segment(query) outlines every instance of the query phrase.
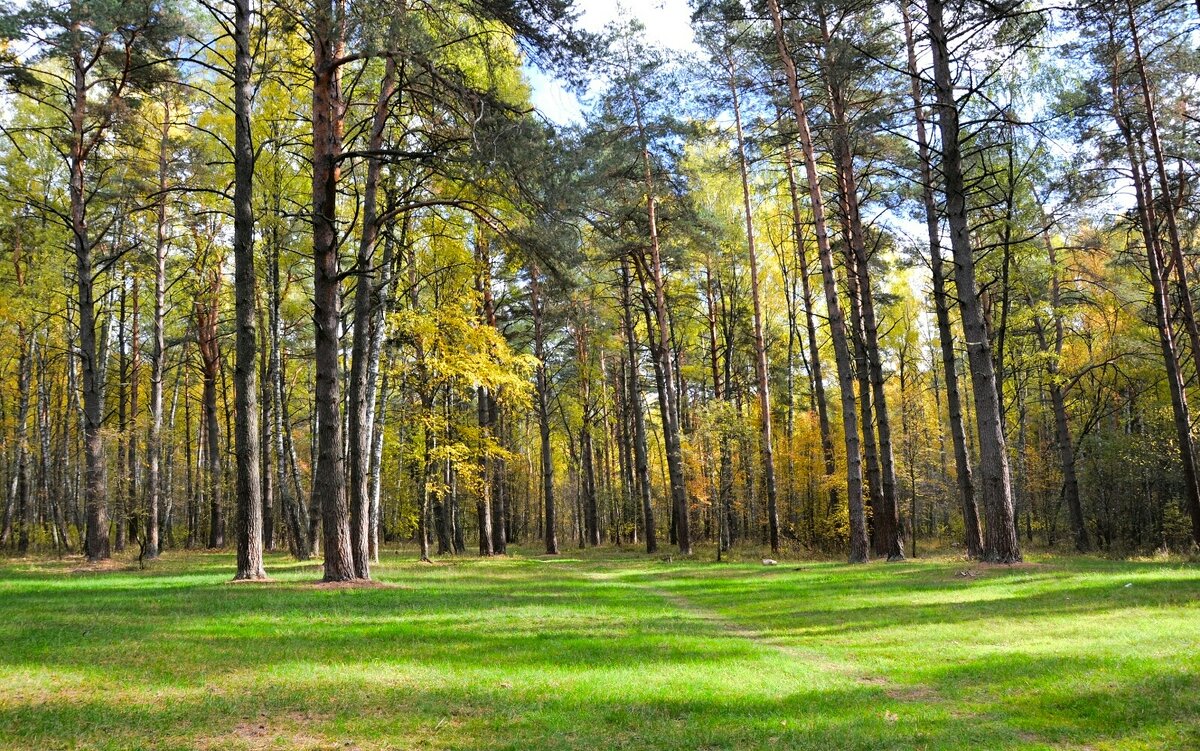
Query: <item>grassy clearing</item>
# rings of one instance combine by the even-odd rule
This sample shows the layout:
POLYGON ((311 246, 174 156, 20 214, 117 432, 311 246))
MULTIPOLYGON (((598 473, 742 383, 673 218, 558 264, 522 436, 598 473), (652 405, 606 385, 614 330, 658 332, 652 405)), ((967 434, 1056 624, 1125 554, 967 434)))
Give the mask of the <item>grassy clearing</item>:
POLYGON ((1018 568, 985 568, 951 560, 856 567, 830 563, 720 564, 674 561, 608 551, 550 560, 527 556, 423 566, 391 557, 375 570, 387 588, 330 589, 316 587, 317 567, 271 556, 272 584, 230 584, 232 555, 171 554, 147 570, 76 571, 79 561, 9 561, 0 567, 0 748, 7 749, 650 749, 1200 749, 1200 566, 1175 562, 1120 563, 1087 558, 1046 559, 1018 568))

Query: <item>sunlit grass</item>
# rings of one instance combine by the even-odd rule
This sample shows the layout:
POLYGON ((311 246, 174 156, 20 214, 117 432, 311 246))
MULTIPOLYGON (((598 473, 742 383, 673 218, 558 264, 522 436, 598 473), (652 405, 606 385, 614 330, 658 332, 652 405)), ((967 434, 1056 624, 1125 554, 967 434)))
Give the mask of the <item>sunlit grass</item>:
POLYGON ((853 567, 839 564, 671 561, 618 551, 568 552, 559 561, 520 556, 423 566, 393 555, 374 571, 387 588, 319 589, 317 565, 270 557, 270 584, 230 584, 232 555, 173 552, 144 570, 79 571, 80 561, 9 561, 0 568, 0 749, 166 749, 834 749, 1179 749, 1200 747, 1200 566, 1175 562, 1122 563, 1086 558, 1047 559, 1018 568, 987 568, 953 560, 853 567))

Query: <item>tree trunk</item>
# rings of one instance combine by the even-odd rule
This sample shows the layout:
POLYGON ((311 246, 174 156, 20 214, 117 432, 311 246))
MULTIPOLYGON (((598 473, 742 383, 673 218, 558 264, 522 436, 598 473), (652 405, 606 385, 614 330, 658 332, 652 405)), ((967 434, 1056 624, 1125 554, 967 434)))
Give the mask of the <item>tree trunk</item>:
MULTIPOLYGON (((89 235, 86 212, 85 163, 87 156, 85 115, 88 101, 87 64, 80 49, 72 49, 72 103, 68 160, 70 225, 74 255, 79 319, 79 348, 77 353, 80 363, 83 398, 83 436, 85 467, 84 494, 87 522, 85 551, 89 561, 96 562, 110 558, 106 466, 103 437, 104 412, 103 395, 105 375, 100 366, 97 349, 94 291, 95 272, 93 255, 94 244, 89 235)), ((79 38, 82 34, 82 23, 77 19, 72 22, 72 37, 79 38)))
POLYGON ((1111 83, 1115 121, 1122 135, 1130 165, 1130 177, 1135 189, 1136 205, 1147 255, 1160 345, 1170 393, 1184 483, 1185 500, 1191 514, 1194 539, 1200 539, 1200 477, 1197 472, 1194 440, 1192 435, 1190 414, 1171 317, 1168 281, 1163 274, 1164 260, 1155 229, 1158 225, 1155 205, 1149 190, 1149 179, 1145 172, 1141 155, 1137 149, 1129 118, 1123 110, 1118 85, 1118 71, 1113 69, 1111 83))
POLYGON ((203 387, 204 430, 206 441, 207 485, 208 501, 210 510, 208 548, 219 548, 225 545, 224 533, 225 523, 221 499, 223 483, 223 465, 220 454, 220 433, 217 403, 217 381, 221 364, 217 327, 218 308, 219 272, 213 271, 208 287, 195 302, 197 339, 202 361, 203 387))
MULTIPOLYGON (((1200 332, 1193 304, 1176 212, 1176 206, 1173 198, 1157 121, 1153 95, 1148 77, 1132 0, 1125 0, 1126 16, 1130 33, 1142 101, 1144 106, 1151 153, 1160 194, 1157 203, 1161 205, 1164 214, 1171 260, 1166 267, 1176 274, 1180 313, 1189 336, 1195 366, 1200 374, 1200 332)), ((1188 508, 1192 523, 1193 541, 1200 545, 1200 498, 1194 499, 1189 491, 1188 508)), ((1156 204, 1148 177, 1143 188, 1149 206, 1156 204)), ((1169 271, 1164 274, 1163 285, 1169 284, 1169 271)))
POLYGON ((839 299, 826 226, 817 163, 805 108, 800 92, 795 64, 787 47, 778 0, 768 0, 778 52, 787 78, 790 101, 795 117, 803 152, 816 240, 821 263, 827 307, 841 391, 843 430, 847 453, 847 491, 850 527, 850 561, 855 563, 868 561, 869 545, 863 501, 862 474, 850 349, 846 339, 845 322, 839 299))
MULTIPOLYGON (((380 229, 378 215, 378 190, 383 164, 380 158, 369 158, 367 172, 363 189, 362 228, 356 263, 356 284, 349 392, 348 419, 350 478, 349 491, 350 541, 355 577, 370 579, 370 463, 373 421, 373 384, 368 374, 372 352, 371 341, 374 328, 374 307, 378 300, 374 259, 380 229)), ((383 147, 384 135, 396 90, 396 56, 389 55, 386 59, 368 141, 368 151, 379 152, 383 147)))
POLYGON ((1021 554, 1015 526, 1008 456, 1002 422, 998 388, 987 328, 978 294, 967 213, 965 180, 962 172, 958 105, 955 101, 947 36, 943 23, 943 0, 926 0, 943 157, 942 164, 947 218, 956 269, 956 282, 972 380, 979 445, 979 477, 986 521, 983 558, 989 562, 1010 563, 1021 561, 1021 554))
POLYGON ((744 208, 754 321, 755 371, 756 375, 760 410, 761 448, 764 482, 767 499, 767 511, 770 547, 774 554, 780 551, 780 535, 773 445, 771 408, 767 357, 763 331, 762 303, 759 288, 757 255, 745 144, 734 61, 731 52, 726 53, 729 77, 729 85, 735 120, 739 168, 744 208))
POLYGON ((640 498, 645 542, 647 553, 657 553, 657 540, 651 494, 651 482, 649 472, 646 439, 646 431, 639 371, 636 333, 631 301, 631 282, 627 259, 623 256, 621 260, 621 294, 624 335, 629 365, 628 388, 628 403, 633 425, 633 462, 637 487, 640 498))
POLYGON ((836 464, 824 382, 823 369, 817 336, 816 319, 810 281, 810 272, 802 227, 801 213, 790 144, 785 146, 785 164, 793 218, 796 251, 799 264, 799 272, 809 352, 809 363, 814 399, 817 411, 825 475, 825 481, 828 485, 828 508, 831 512, 838 505, 838 493, 834 483, 836 464))
POLYGON ((159 198, 156 210, 156 223, 154 265, 154 300, 152 324, 152 355, 150 385, 150 423, 147 442, 147 495, 144 555, 149 558, 158 557, 160 547, 159 515, 164 493, 162 475, 163 383, 166 365, 165 324, 166 304, 167 199, 170 139, 172 112, 169 99, 164 97, 162 126, 160 132, 158 162, 158 182, 159 198))
POLYGON ((540 271, 534 265, 530 270, 530 301, 534 325, 534 354, 538 361, 536 376, 536 402, 539 424, 544 511, 544 539, 546 554, 558 554, 559 550, 556 529, 557 524, 554 491, 554 472, 550 428, 549 382, 545 364, 545 348, 543 318, 544 311, 540 299, 540 271))
POLYGON ((337 189, 343 125, 343 106, 338 68, 344 45, 344 9, 330 0, 316 2, 313 19, 313 105, 312 110, 313 152, 312 201, 313 223, 315 366, 316 375, 315 410, 319 426, 313 486, 314 500, 320 506, 323 535, 324 581, 349 581, 357 576, 351 545, 350 512, 347 499, 341 412, 341 373, 339 359, 341 305, 337 226, 337 189))
POLYGON ((139 539, 140 527, 138 520, 139 463, 138 459, 137 420, 139 411, 140 331, 139 282, 135 276, 132 280, 129 376, 129 424, 130 428, 125 437, 127 454, 126 465, 128 469, 125 510, 125 518, 121 522, 127 526, 129 541, 134 542, 139 539))
POLYGON ((235 432, 237 515, 236 527, 237 565, 235 580, 266 579, 263 563, 263 527, 257 371, 258 361, 257 290, 253 249, 254 218, 252 201, 255 157, 251 136, 252 61, 250 0, 234 0, 234 115, 235 123, 233 212, 234 216, 233 244, 236 327, 234 381, 236 415, 235 432))
POLYGON ((16 488, 17 550, 19 555, 24 555, 28 552, 34 515, 30 469, 31 456, 28 443, 28 418, 30 410, 33 351, 32 337, 28 335, 23 323, 18 323, 18 405, 16 419, 16 433, 17 451, 16 470, 14 483, 16 488))
MULTIPOLYGON (((479 456, 480 490, 476 505, 476 512, 478 531, 478 549, 481 556, 488 557, 494 554, 492 497, 493 483, 492 462, 487 440, 494 432, 496 413, 496 401, 488 388, 480 386, 477 390, 477 421, 480 432, 480 452, 479 456)), ((487 239, 481 234, 485 231, 481 226, 476 226, 476 267, 475 282, 477 291, 480 296, 480 314, 486 324, 496 328, 494 305, 491 294, 490 259, 487 239)))
MULTIPOLYGON (((858 186, 846 112, 845 93, 838 78, 829 70, 830 62, 825 67, 831 114, 834 124, 834 157, 844 212, 849 251, 853 256, 860 306, 862 344, 867 374, 866 384, 871 391, 878 442, 878 457, 881 486, 878 495, 883 505, 873 509, 877 543, 876 552, 891 561, 903 560, 903 532, 899 520, 899 506, 891 432, 878 338, 878 323, 876 315, 858 193, 858 186)), ((818 5, 823 40, 828 47, 831 37, 823 6, 818 5)), ((868 418, 864 417, 864 434, 868 431, 868 418)))
POLYGON ((970 462, 963 423, 953 336, 949 312, 949 296, 947 292, 941 252, 939 222, 934 190, 934 176, 926 126, 926 114, 922 103, 914 40, 908 10, 908 0, 902 0, 901 7, 903 12, 909 72, 915 116, 923 199, 929 244, 935 311, 945 383, 948 413, 956 466, 956 476, 960 503, 963 513, 967 556, 976 560, 983 555, 983 545, 970 462))
POLYGON ((647 270, 653 282, 653 308, 658 337, 658 345, 652 348, 656 360, 661 396, 663 430, 677 540, 681 555, 691 555, 690 518, 680 442, 676 391, 672 374, 671 349, 668 314, 657 224, 657 202, 648 141, 641 113, 641 104, 634 87, 630 85, 630 94, 635 114, 635 120, 642 151, 641 155, 648 216, 650 257, 647 270))

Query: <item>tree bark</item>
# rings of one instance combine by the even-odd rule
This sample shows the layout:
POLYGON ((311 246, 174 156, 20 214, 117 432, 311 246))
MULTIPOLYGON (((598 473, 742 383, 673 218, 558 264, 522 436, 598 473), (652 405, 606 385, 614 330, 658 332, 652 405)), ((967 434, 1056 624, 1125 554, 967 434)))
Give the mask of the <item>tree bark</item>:
POLYGON ((1163 273, 1164 259, 1155 230, 1158 225, 1155 206, 1149 189, 1149 179, 1145 172, 1142 157, 1135 145, 1135 140, 1130 121, 1124 110, 1118 86, 1119 75, 1115 60, 1110 82, 1113 101, 1113 115, 1124 142, 1130 166, 1130 177, 1135 189, 1136 207, 1147 255, 1160 347, 1168 382, 1183 474, 1185 500, 1191 514, 1194 539, 1200 539, 1200 475, 1197 471, 1194 440, 1192 435, 1190 414, 1171 317, 1168 282, 1163 273))
POLYGON ((544 539, 546 554, 558 554, 559 550, 556 528, 557 524, 554 491, 554 472, 550 428, 549 384, 545 361, 545 340, 543 316, 544 312, 540 298, 540 272, 536 265, 530 269, 530 301, 534 325, 534 354, 538 361, 536 376, 536 405, 539 423, 542 483, 544 510, 544 539))
POLYGON ((207 289, 203 290, 195 305, 197 340, 202 362, 203 389, 204 430, 206 442, 206 474, 209 509, 209 532, 207 544, 209 548, 222 548, 225 543, 224 533, 225 525, 222 501, 223 469, 220 452, 220 432, 217 403, 217 382, 221 365, 217 327, 220 276, 218 271, 211 271, 207 289))
POLYGON ((676 390, 672 374, 670 330, 657 222, 657 201, 648 140, 641 110, 641 103, 634 86, 630 83, 629 90, 635 113, 635 122, 641 147, 641 157, 648 216, 650 257, 647 270, 652 280, 653 292, 653 308, 658 337, 657 346, 652 347, 660 375, 663 429, 677 542, 681 555, 691 555, 690 517, 680 441, 676 390))
POLYGON ((809 354, 809 363, 814 399, 816 406, 824 465, 825 481, 828 486, 828 508, 831 512, 838 505, 838 493, 834 483, 836 465, 831 426, 828 414, 827 398, 824 383, 823 368, 817 336, 816 319, 810 281, 810 272, 802 225, 800 203, 795 178, 791 147, 788 143, 785 147, 785 164, 794 225, 795 245, 798 262, 809 354))
MULTIPOLYGON (((903 532, 899 519, 899 507, 891 431, 878 337, 878 326, 863 226, 846 109, 846 95, 838 78, 831 69, 832 63, 828 59, 824 67, 833 125, 834 157, 844 212, 849 251, 853 256, 860 308, 862 344, 867 373, 866 384, 871 392, 877 439, 880 480, 879 498, 883 504, 874 510, 877 547, 876 552, 891 561, 903 560, 903 532)), ((832 39, 823 5, 818 4, 822 38, 827 47, 832 39)), ((864 433, 868 432, 869 417, 864 416, 864 433)))
POLYGON ((347 498, 341 411, 341 373, 339 359, 341 305, 337 226, 337 188, 343 124, 343 109, 338 65, 343 52, 345 29, 344 8, 332 0, 318 0, 311 22, 313 31, 313 95, 312 118, 313 142, 312 209, 313 223, 315 365, 316 374, 315 411, 319 426, 313 487, 315 500, 321 511, 325 581, 349 581, 357 576, 351 544, 350 511, 347 498))
POLYGON ((936 321, 945 380, 945 389, 955 462, 959 498, 964 520, 965 545, 969 558, 978 559, 983 555, 983 544, 970 461, 964 431, 953 334, 949 312, 949 298, 941 253, 939 221, 934 191, 934 177, 926 125, 926 114, 922 101, 914 40, 907 0, 902 0, 901 7, 903 14, 909 73, 915 118, 922 187, 922 194, 930 252, 930 261, 936 321))
POLYGON ((162 506, 164 493, 162 473, 163 386, 166 364, 165 326, 166 306, 167 199, 170 140, 170 129, 172 121, 172 110, 169 98, 163 98, 163 120, 160 133, 158 160, 158 184, 159 196, 156 208, 156 221, 154 267, 154 293, 150 389, 150 423, 147 442, 147 495, 144 555, 149 558, 157 558, 160 548, 159 512, 162 506))
MULTIPOLYGON (((374 317, 373 310, 379 299, 375 291, 376 273, 374 266, 375 252, 379 234, 378 192, 383 163, 381 158, 369 158, 363 191, 362 226, 356 263, 356 280, 348 408, 350 541, 355 577, 370 579, 370 463, 373 421, 373 384, 369 376, 371 349, 374 317)), ((389 54, 386 59, 368 141, 368 151, 376 153, 382 150, 392 102, 397 90, 396 57, 389 54)))
POLYGON ((943 158, 942 170, 946 200, 946 214, 956 269, 956 282, 972 380, 979 445, 979 479, 986 521, 983 559, 990 562, 1011 563, 1021 561, 1021 554, 1015 526, 1009 465, 994 363, 975 276, 975 265, 969 233, 965 182, 962 170, 958 105, 954 97, 947 33, 943 19, 943 0, 926 0, 943 158))
POLYGON ((639 371, 636 333, 631 301, 631 280, 627 259, 623 256, 621 260, 621 297, 624 334, 629 366, 628 387, 628 403, 633 425, 633 460, 637 489, 640 496, 644 535, 647 553, 657 553, 657 540, 651 494, 651 482, 649 472, 646 439, 646 431, 639 371))
POLYGON ((236 523, 237 567, 234 580, 266 579, 263 563, 263 526, 257 371, 258 360, 257 288, 253 246, 254 218, 252 202, 255 156, 251 140, 252 56, 250 33, 252 20, 249 0, 234 0, 234 117, 235 121, 233 213, 234 217, 233 253, 234 258, 235 314, 236 324, 234 382, 236 416, 234 441, 235 449, 237 511, 236 523))
POLYGON ((786 43, 778 0, 768 0, 777 48, 786 74, 789 97, 795 117, 803 153, 816 241, 822 268, 826 301, 841 391, 843 431, 847 452, 847 493, 850 528, 850 563, 866 562, 869 557, 869 545, 863 500, 861 460, 854 393, 854 378, 849 347, 846 338, 845 320, 839 300, 827 230, 816 159, 804 103, 800 93, 796 68, 786 43))
POLYGON ((734 115, 747 242, 746 246, 750 268, 751 291, 754 325, 755 369, 760 410, 761 450, 764 482, 767 499, 767 511, 770 547, 774 554, 780 551, 780 529, 777 498, 772 429, 772 419, 767 356, 763 330, 762 302, 759 288, 758 267, 753 216, 745 143, 733 54, 727 50, 726 55, 729 77, 729 85, 734 115))

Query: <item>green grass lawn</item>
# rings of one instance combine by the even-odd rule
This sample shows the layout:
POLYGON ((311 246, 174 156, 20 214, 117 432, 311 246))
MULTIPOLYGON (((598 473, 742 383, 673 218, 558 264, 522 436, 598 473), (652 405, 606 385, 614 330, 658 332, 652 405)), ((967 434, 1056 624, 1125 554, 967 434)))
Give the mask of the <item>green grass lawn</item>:
POLYGON ((81 562, 13 560, 0 565, 0 749, 588 749, 1200 749, 1200 566, 1175 562, 1121 563, 1089 558, 1048 558, 1017 568, 982 567, 948 559, 854 567, 832 563, 672 562, 613 550, 577 556, 571 550, 555 561, 527 556, 421 565, 391 556, 375 569, 382 588, 318 588, 318 568, 273 555, 267 562, 273 584, 230 584, 232 555, 171 553, 145 570, 78 571, 81 562))

